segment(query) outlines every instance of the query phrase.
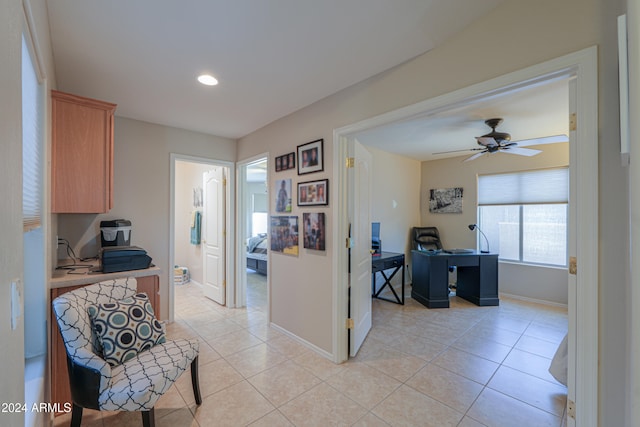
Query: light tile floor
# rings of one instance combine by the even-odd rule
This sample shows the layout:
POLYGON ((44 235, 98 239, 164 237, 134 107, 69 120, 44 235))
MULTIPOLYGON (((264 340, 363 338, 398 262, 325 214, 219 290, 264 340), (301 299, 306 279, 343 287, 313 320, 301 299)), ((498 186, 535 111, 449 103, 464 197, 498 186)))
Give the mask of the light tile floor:
MULTIPOLYGON (((189 375, 184 375, 155 406, 157 427, 200 426, 359 426, 454 426, 465 427, 488 426, 566 426, 566 388, 555 381, 547 371, 552 356, 567 330, 567 313, 564 309, 503 298, 499 307, 478 307, 456 297, 451 298, 451 308, 430 310, 408 297, 404 306, 373 299, 373 327, 358 356, 341 365, 336 365, 267 325, 265 281, 259 274, 249 274, 248 309, 226 309, 205 298, 197 285, 189 284, 176 287, 176 321, 167 327, 169 337, 198 337, 200 341, 200 381, 204 404, 195 407, 189 375)), ((141 426, 139 413, 102 413, 86 410, 82 426, 141 426)), ((55 425, 68 425, 70 418, 66 415, 56 418, 55 425)))

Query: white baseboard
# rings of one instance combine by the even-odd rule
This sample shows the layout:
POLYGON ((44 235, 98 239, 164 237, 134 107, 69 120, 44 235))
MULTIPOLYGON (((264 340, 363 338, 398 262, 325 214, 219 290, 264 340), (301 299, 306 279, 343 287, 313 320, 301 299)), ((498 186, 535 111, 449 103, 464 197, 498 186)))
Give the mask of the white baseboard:
POLYGON ((287 330, 271 322, 270 321, 270 326, 292 339, 308 348, 313 351, 333 362, 333 355, 330 353, 303 339, 294 334, 287 330))
POLYGON ((509 298, 528 302, 551 306, 563 308, 568 309, 568 305, 551 301, 531 298, 518 295, 510 294, 501 292, 499 295, 509 298))

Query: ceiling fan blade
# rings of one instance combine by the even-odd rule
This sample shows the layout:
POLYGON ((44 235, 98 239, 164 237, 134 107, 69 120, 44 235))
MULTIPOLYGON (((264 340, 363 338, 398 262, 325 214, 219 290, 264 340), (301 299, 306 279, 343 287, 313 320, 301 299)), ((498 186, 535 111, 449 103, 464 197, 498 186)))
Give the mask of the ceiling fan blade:
POLYGON ((482 136, 484 137, 476 137, 477 143, 484 146, 494 146, 498 145, 498 144, 494 138, 490 137, 486 137, 482 136))
POLYGON ((527 156, 533 156, 538 154, 542 152, 541 150, 530 149, 526 148, 514 147, 506 147, 502 149, 503 152, 513 154, 527 156))
POLYGON ((457 150, 447 151, 431 153, 432 155, 447 154, 451 153, 462 152, 477 151, 484 150, 484 148, 470 148, 472 149, 467 149, 457 150))
POLYGON ((556 135, 544 137, 530 139, 517 141, 513 141, 519 146, 522 147, 534 145, 541 145, 545 144, 556 143, 569 142, 569 139, 567 135, 562 134, 560 135, 556 135))
POLYGON ((478 158, 487 153, 487 151, 482 151, 482 152, 474 154, 473 156, 467 158, 462 162, 466 162, 474 160, 478 158))

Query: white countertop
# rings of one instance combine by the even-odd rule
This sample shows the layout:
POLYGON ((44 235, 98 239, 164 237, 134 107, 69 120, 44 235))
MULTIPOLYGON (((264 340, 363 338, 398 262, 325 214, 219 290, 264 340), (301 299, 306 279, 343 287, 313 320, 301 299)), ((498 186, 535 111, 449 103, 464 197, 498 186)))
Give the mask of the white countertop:
POLYGON ((77 266, 70 265, 66 262, 60 262, 60 266, 65 266, 65 269, 56 269, 49 281, 50 289, 79 285, 95 283, 102 281, 126 277, 142 277, 146 276, 159 275, 162 270, 158 267, 153 265, 146 269, 134 270, 110 273, 106 273, 91 271, 91 267, 97 266, 97 261, 92 262, 78 262, 77 266))

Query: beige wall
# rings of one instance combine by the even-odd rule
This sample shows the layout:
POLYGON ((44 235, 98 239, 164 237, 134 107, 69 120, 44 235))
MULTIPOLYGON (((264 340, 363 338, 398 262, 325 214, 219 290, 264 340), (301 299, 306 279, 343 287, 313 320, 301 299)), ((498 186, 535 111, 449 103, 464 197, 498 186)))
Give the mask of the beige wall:
MULTIPOLYGON (((297 216, 301 230, 303 212, 323 212, 327 215, 326 228, 326 251, 304 249, 300 240, 298 256, 269 252, 270 305, 271 321, 277 325, 315 346, 322 351, 330 352, 332 336, 329 330, 333 321, 331 311, 326 308, 331 306, 331 281, 327 280, 326 273, 331 271, 331 247, 333 243, 330 231, 333 225, 331 221, 330 206, 298 207, 296 195, 292 199, 292 212, 283 214, 275 212, 275 200, 277 192, 273 187, 279 180, 291 178, 293 193, 297 192, 297 183, 331 177, 331 156, 330 143, 325 137, 324 146, 324 171, 298 176, 295 169, 274 173, 270 166, 268 178, 269 192, 268 202, 270 215, 288 215, 297 216)), ((309 129, 301 133, 296 140, 290 136, 268 148, 271 156, 278 156, 295 150, 295 146, 324 137, 321 133, 309 129)), ((330 181, 329 186, 329 197, 332 189, 330 181)), ((265 152, 264 147, 258 154, 265 152)), ((276 164, 272 159, 269 164, 276 164)))
POLYGON ((477 175, 567 166, 569 162, 568 144, 564 144, 551 144, 543 147, 543 152, 538 155, 531 157, 503 154, 487 155, 470 162, 462 163, 466 156, 430 161, 422 163, 421 197, 422 201, 421 222, 423 226, 438 226, 444 245, 448 247, 471 248, 476 248, 476 234, 470 231, 466 225, 477 222, 477 175), (459 214, 451 214, 431 213, 428 208, 429 188, 463 187, 463 212, 459 214))
MULTIPOLYGON (((623 304, 629 291, 628 266, 629 245, 627 170, 621 167, 619 158, 616 17, 625 11, 622 0, 544 0, 533 2, 513 0, 503 3, 491 13, 440 47, 395 68, 335 94, 275 122, 239 140, 238 159, 242 161, 267 150, 274 156, 291 151, 296 145, 321 137, 325 138, 325 152, 332 156, 332 137, 334 129, 545 61, 595 45, 599 45, 599 121, 600 135, 599 155, 600 257, 599 261, 600 287, 600 361, 599 384, 601 425, 629 425, 625 409, 629 360, 625 352, 628 330, 629 308, 623 304)), ((272 275, 274 322, 293 333, 327 351, 332 351, 331 313, 333 300, 331 283, 333 268, 328 261, 333 253, 332 240, 325 258, 302 255, 298 258, 272 257, 272 275)), ((324 173, 315 175, 319 178, 333 176, 333 166, 328 163, 324 173)), ((331 228, 335 220, 329 210, 328 224, 331 228)))
MULTIPOLYGON (((23 247, 22 226, 22 166, 21 93, 21 50, 22 10, 20 2, 0 2, 0 77, 0 96, 2 100, 0 108, 0 133, 2 140, 0 147, 0 179, 2 183, 2 209, 0 209, 0 224, 3 238, 0 247, 0 310, 2 317, 0 324, 0 334, 3 344, 0 349, 0 359, 3 367, 0 371, 0 383, 11 386, 0 387, 0 402, 24 402, 24 323, 22 319, 13 331, 11 325, 11 281, 22 280, 23 247)), ((18 413, 8 414, 1 414, 3 425, 24 425, 24 414, 18 413)))
MULTIPOLYGON (((569 162, 569 152, 568 143, 544 145, 542 153, 532 157, 528 157, 506 154, 486 155, 470 162, 462 163, 466 156, 430 161, 422 163, 421 199, 423 208, 421 212, 421 225, 426 226, 435 226, 439 229, 444 246, 452 248, 476 248, 476 233, 469 230, 468 224, 477 223, 477 176, 486 174, 567 166, 569 162), (445 214, 431 213, 428 208, 429 190, 435 188, 463 187, 463 212, 459 214, 445 214)), ((562 304, 566 304, 568 299, 566 269, 525 266, 501 263, 499 273, 499 292, 535 299, 543 300, 562 304)))
MULTIPOLYGON (((21 34, 28 31, 24 25, 23 14, 23 3, 31 28, 31 32, 44 77, 45 91, 56 87, 45 0, 27 0, 25 1, 5 1, 0 4, 0 84, 0 137, 3 141, 0 145, 0 180, 3 184, 0 190, 0 195, 3 204, 0 210, 0 226, 2 237, 0 248, 0 309, 3 319, 0 323, 0 339, 3 344, 0 354, 0 358, 3 362, 0 371, 0 384, 12 384, 0 390, 0 402, 24 402, 24 307, 20 301, 23 314, 19 319, 16 329, 11 329, 11 281, 23 281, 22 183, 21 74, 21 34)), ((20 426, 24 425, 24 414, 16 412, 0 414, 3 425, 20 426)), ((55 221, 45 217, 44 222, 49 225, 49 230, 55 227, 55 221)), ((48 257, 51 251, 48 247, 44 255, 48 257)), ((45 115, 50 110, 45 106, 45 115)), ((45 139, 49 140, 48 131, 45 139)))
POLYGON ((115 124, 114 163, 114 208, 106 215, 59 214, 59 235, 71 241, 79 256, 96 255, 100 245, 99 232, 100 220, 122 218, 132 221, 131 244, 145 248, 155 263, 162 271, 160 279, 161 318, 166 318, 168 314, 168 285, 173 282, 173 268, 169 264, 170 172, 170 154, 174 153, 225 161, 234 161, 236 157, 236 145, 233 140, 134 120, 117 117, 115 124))
POLYGON ((202 164, 182 161, 177 161, 175 171, 175 199, 174 260, 175 264, 189 269, 191 280, 201 284, 203 283, 202 260, 202 245, 195 245, 190 243, 190 236, 192 217, 192 212, 197 209, 202 212, 202 206, 198 208, 194 207, 193 195, 193 189, 198 188, 203 188, 203 174, 207 171, 211 169, 211 166, 202 164))
MULTIPOLYGON (((372 221, 381 223, 381 238, 383 251, 405 253, 406 264, 410 264, 410 256, 411 246, 410 231, 412 227, 420 225, 420 161, 382 151, 371 147, 366 147, 372 154, 373 165, 372 170, 372 204, 371 209, 372 221)), ((405 282, 410 283, 409 275, 405 273, 405 282)), ((400 278, 398 274, 393 283, 400 283, 400 278)))

